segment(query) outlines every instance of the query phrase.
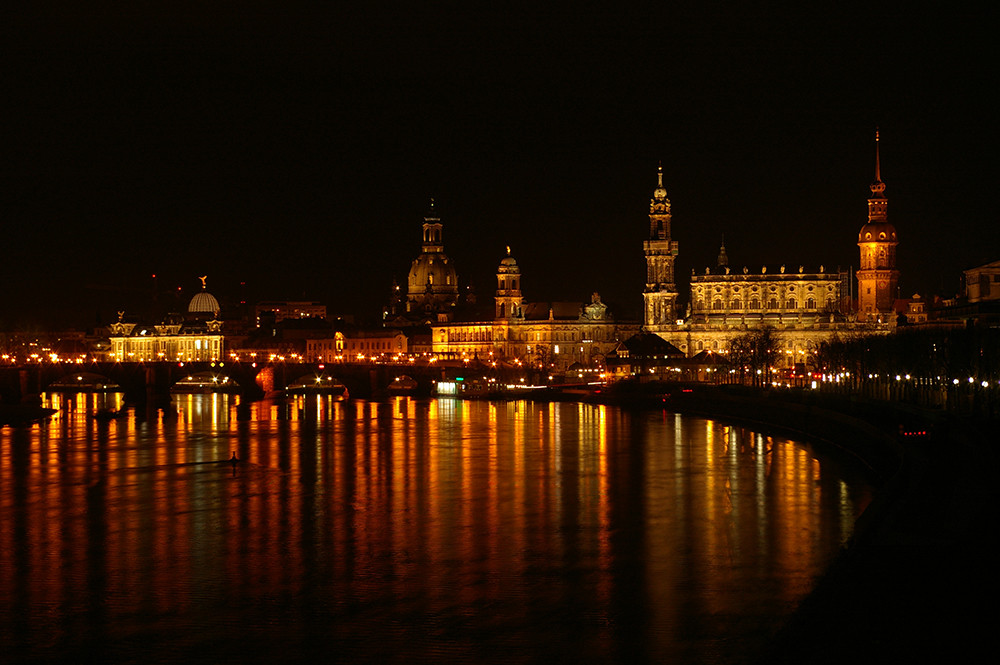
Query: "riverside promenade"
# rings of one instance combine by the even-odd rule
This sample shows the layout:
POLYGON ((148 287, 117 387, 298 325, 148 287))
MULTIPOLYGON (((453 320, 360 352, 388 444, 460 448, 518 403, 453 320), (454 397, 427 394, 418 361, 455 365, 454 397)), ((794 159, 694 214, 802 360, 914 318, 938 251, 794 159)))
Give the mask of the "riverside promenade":
POLYGON ((736 420, 838 446, 870 468, 878 487, 874 501, 857 522, 854 538, 816 588, 756 663, 971 663, 993 661, 985 654, 994 629, 998 593, 997 546, 1000 527, 997 478, 998 424, 905 405, 804 392, 728 390, 724 387, 704 387, 672 394, 668 401, 676 411, 736 420))

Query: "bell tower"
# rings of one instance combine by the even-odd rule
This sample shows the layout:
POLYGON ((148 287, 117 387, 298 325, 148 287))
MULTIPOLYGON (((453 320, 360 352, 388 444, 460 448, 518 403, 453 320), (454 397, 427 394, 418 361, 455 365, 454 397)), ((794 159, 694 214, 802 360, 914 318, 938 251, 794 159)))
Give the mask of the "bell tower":
POLYGON ((896 249, 898 242, 895 228, 887 220, 887 200, 884 193, 885 185, 880 179, 879 134, 876 129, 875 181, 870 186, 872 194, 868 201, 868 221, 859 232, 860 267, 856 274, 858 282, 858 321, 886 321, 893 312, 893 306, 896 298, 899 272, 896 268, 896 249))
POLYGON ((434 200, 431 199, 429 212, 424 217, 423 229, 422 252, 426 254, 443 252, 443 241, 442 234, 443 226, 439 217, 434 208, 434 200))
POLYGON ((644 293, 644 325, 650 329, 674 323, 676 315, 677 290, 674 279, 674 264, 678 251, 678 243, 671 240, 671 205, 663 184, 662 164, 657 173, 658 184, 654 190, 649 209, 649 239, 643 242, 646 262, 647 275, 644 293))
POLYGON ((522 306, 523 300, 520 288, 520 271, 515 259, 510 254, 510 246, 506 247, 507 254, 502 260, 498 268, 497 275, 496 310, 496 319, 507 319, 520 318, 522 314, 522 306))

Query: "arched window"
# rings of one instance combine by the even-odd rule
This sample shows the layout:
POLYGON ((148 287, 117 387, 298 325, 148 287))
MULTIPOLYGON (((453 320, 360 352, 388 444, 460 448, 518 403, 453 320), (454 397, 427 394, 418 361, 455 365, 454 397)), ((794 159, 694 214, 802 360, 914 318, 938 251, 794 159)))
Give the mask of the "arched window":
POLYGON ((813 297, 809 297, 806 302, 806 307, 809 309, 815 309, 816 305, 816 301, 813 297))
POLYGON ((797 305, 797 302, 795 298, 788 298, 786 304, 786 308, 789 309, 796 309, 797 305))
POLYGON ((713 301, 713 310, 722 310, 723 308, 723 303, 721 299, 717 299, 713 301))
POLYGON ((770 298, 768 302, 768 308, 774 310, 774 309, 778 309, 778 302, 776 298, 770 298))
POLYGON ((755 310, 760 309, 760 302, 757 298, 753 298, 750 302, 750 309, 751 309, 755 310))
POLYGON ((733 309, 737 310, 742 309, 742 304, 741 299, 737 298, 732 300, 730 304, 730 308, 733 309))

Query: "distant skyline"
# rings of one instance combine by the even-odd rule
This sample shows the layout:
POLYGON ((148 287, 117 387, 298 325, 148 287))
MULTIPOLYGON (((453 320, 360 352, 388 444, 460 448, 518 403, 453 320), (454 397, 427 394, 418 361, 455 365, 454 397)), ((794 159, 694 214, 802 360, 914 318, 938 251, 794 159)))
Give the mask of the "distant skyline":
POLYGON ((331 313, 377 314, 420 250, 420 224, 432 196, 443 222, 445 250, 481 298, 492 298, 497 264, 509 245, 522 270, 526 300, 585 300, 596 290, 618 315, 639 318, 648 205, 660 161, 673 210, 679 288, 686 299, 686 276, 714 263, 724 233, 731 266, 858 266, 857 239, 874 173, 874 131, 879 126, 889 219, 899 231, 900 295, 959 293, 961 270, 1000 258, 1000 232, 988 204, 997 167, 986 98, 995 78, 996 42, 972 10, 888 13, 875 4, 863 15, 838 6, 796 6, 772 10, 700 3, 693 8, 583 13, 578 5, 430 12, 417 7, 274 13, 268 4, 249 2, 233 15, 230 5, 166 3, 104 11, 50 3, 9 28, 3 111, 5 252, 0 277, 5 288, 0 327, 109 323, 119 308, 151 291, 151 274, 166 288, 196 292, 201 274, 221 301, 237 298, 242 281, 250 299, 303 299, 325 301, 331 313))

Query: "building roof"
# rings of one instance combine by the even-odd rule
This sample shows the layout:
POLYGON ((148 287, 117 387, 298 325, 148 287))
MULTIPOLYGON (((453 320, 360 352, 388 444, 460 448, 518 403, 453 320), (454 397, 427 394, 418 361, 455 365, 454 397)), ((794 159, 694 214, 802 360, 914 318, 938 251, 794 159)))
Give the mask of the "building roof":
POLYGON ((536 303, 525 303, 522 309, 523 315, 525 320, 572 320, 574 321, 579 319, 581 314, 581 303, 577 302, 538 302, 536 303))
POLYGON ((190 302, 188 308, 189 313, 214 313, 219 311, 220 307, 216 298, 204 289, 193 297, 190 302))
POLYGON ((625 340, 621 343, 627 350, 630 358, 654 358, 685 357, 686 354, 675 346, 658 335, 648 332, 641 332, 625 340))

